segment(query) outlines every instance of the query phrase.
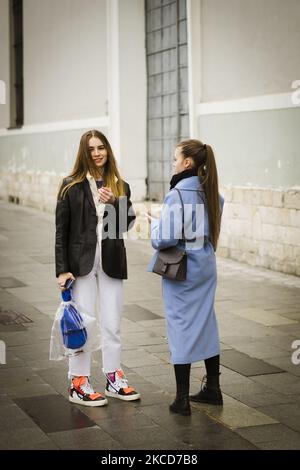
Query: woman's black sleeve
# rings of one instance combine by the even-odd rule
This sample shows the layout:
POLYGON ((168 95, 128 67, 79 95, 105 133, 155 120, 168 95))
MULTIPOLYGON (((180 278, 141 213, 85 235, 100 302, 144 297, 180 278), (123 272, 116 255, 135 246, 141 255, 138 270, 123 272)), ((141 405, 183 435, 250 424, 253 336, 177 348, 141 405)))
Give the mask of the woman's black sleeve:
POLYGON ((62 273, 69 272, 68 251, 69 228, 70 218, 70 209, 68 193, 63 197, 61 196, 61 192, 63 188, 66 184, 65 180, 64 180, 60 189, 57 201, 55 217, 56 225, 55 250, 56 276, 57 277, 62 273))

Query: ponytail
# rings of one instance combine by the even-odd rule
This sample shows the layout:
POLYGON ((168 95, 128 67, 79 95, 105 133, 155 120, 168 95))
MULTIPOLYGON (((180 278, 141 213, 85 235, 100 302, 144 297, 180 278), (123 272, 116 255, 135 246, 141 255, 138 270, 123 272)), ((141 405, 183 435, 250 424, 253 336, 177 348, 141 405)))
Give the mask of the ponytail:
POLYGON ((207 204, 207 208, 209 223, 210 235, 210 239, 215 251, 216 251, 220 232, 221 219, 220 208, 219 196, 218 181, 218 176, 216 164, 214 154, 210 145, 206 145, 206 159, 205 164, 199 166, 198 173, 199 178, 204 190, 206 198, 207 204))
POLYGON ((190 157, 193 161, 198 174, 199 180, 204 190, 205 194, 209 224, 210 240, 216 252, 220 232, 221 218, 218 183, 218 174, 214 154, 210 145, 204 144, 198 140, 194 139, 190 139, 179 143, 178 145, 181 149, 184 158, 190 157))

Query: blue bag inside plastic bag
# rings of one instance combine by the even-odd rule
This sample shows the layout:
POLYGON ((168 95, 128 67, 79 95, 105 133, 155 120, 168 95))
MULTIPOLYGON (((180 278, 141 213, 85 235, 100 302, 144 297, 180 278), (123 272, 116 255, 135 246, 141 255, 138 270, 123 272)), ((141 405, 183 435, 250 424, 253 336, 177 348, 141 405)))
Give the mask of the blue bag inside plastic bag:
POLYGON ((63 343, 66 348, 73 349, 77 349, 82 347, 86 343, 87 337, 87 332, 84 326, 82 316, 71 303, 67 303, 72 300, 71 295, 71 291, 72 290, 68 289, 62 292, 62 298, 65 303, 63 314, 60 321, 61 330, 63 339, 63 343))

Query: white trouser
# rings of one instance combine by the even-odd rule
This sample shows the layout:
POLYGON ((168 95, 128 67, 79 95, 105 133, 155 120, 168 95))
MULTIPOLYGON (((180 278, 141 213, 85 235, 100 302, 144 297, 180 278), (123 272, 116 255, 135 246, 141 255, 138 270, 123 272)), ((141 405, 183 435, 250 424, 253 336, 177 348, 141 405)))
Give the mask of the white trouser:
MULTIPOLYGON (((119 279, 115 279, 108 276, 103 272, 101 264, 101 255, 98 242, 93 269, 88 275, 77 277, 73 289, 73 295, 74 301, 91 315, 96 315, 99 321, 101 330, 102 348, 102 362, 104 372, 112 372, 120 368, 121 345, 120 332, 120 327, 123 303, 123 281, 119 279)), ((90 376, 91 370, 91 353, 83 352, 77 356, 69 358, 69 376, 90 376)))

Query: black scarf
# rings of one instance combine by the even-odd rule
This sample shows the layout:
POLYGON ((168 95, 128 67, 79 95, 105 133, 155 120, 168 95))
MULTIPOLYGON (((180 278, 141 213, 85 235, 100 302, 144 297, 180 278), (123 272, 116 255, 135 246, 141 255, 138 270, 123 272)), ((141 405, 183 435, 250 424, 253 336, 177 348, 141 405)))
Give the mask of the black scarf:
POLYGON ((193 176, 197 176, 198 174, 196 169, 189 169, 173 175, 171 180, 170 183, 170 190, 174 188, 177 184, 177 183, 183 179, 188 178, 193 176))

